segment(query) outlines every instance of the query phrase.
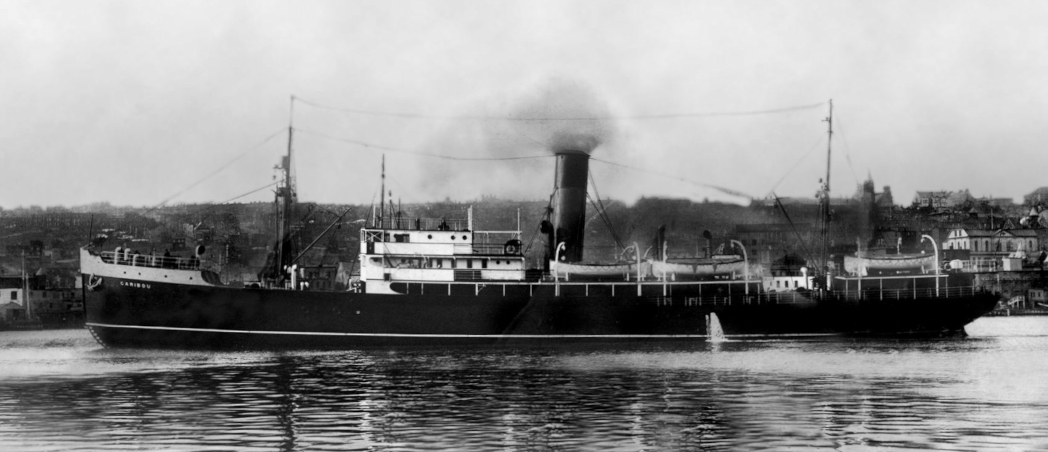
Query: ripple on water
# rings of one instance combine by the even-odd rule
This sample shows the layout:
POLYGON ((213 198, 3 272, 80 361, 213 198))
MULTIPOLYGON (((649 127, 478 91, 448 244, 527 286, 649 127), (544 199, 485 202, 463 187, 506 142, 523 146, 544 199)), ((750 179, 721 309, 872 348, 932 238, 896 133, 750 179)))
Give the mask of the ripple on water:
POLYGON ((607 348, 442 350, 217 353, 99 349, 83 331, 54 340, 43 334, 0 335, 0 441, 6 450, 491 450, 899 450, 928 449, 998 451, 1045 449, 1048 444, 1048 398, 1039 379, 1048 372, 1043 356, 1048 352, 1048 335, 1038 335, 1040 324, 1029 319, 1013 324, 992 319, 974 338, 919 341, 883 340, 754 341, 607 348))

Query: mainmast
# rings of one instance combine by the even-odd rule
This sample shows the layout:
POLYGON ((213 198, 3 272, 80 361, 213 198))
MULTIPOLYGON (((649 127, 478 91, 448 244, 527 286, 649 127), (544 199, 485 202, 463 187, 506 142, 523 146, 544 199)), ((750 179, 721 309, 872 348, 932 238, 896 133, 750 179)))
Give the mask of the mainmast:
POLYGON ((383 229, 385 222, 385 156, 383 153, 381 167, 380 208, 379 227, 383 229))
POLYGON ((279 242, 277 248, 277 256, 278 274, 284 274, 283 266, 289 255, 288 244, 290 233, 291 210, 295 199, 295 191, 291 166, 293 147, 293 127, 289 127, 289 133, 287 153, 282 159, 281 164, 277 169, 281 171, 282 182, 277 187, 278 230, 279 242))
POLYGON ((829 114, 824 120, 828 125, 827 154, 826 173, 825 182, 821 188, 822 196, 822 219, 823 227, 821 232, 822 236, 822 251, 821 255, 823 270, 828 273, 829 269, 829 246, 828 242, 829 232, 829 226, 831 218, 830 203, 830 184, 831 166, 833 125, 833 105, 832 98, 829 102, 829 114))
POLYGON ((26 314, 27 320, 32 320, 33 316, 33 311, 29 293, 28 274, 26 268, 25 251, 23 248, 22 255, 22 279, 23 301, 26 307, 26 314))

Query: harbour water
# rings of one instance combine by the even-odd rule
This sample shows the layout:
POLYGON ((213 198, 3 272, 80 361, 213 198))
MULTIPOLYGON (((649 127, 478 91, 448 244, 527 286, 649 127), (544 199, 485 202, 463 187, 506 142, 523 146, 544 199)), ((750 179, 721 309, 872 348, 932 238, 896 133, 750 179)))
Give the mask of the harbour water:
POLYGON ((904 450, 1023 451, 1048 449, 1048 317, 998 317, 980 319, 967 327, 969 338, 926 339, 841 339, 707 342, 551 349, 388 349, 281 352, 194 352, 102 349, 85 330, 0 332, 0 450, 9 451, 180 450, 509 450, 725 450, 904 450))

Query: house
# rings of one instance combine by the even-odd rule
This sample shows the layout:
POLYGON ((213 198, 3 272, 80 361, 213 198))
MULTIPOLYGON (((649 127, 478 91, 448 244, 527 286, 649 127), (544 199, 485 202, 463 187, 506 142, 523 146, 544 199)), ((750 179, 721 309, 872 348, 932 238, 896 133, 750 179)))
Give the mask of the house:
POLYGON ((24 284, 22 276, 0 276, 0 303, 4 303, 13 302, 20 303, 24 298, 23 288, 24 284))
POLYGON ((1029 194, 1024 196, 1024 205, 1031 206, 1048 205, 1048 187, 1039 187, 1029 194))
POLYGON ((46 324, 55 324, 81 322, 84 318, 84 306, 79 291, 71 288, 58 288, 36 289, 30 288, 28 295, 28 300, 31 305, 33 318, 39 319, 46 324))
POLYGON ((6 322, 20 320, 24 320, 26 316, 25 310, 19 303, 13 302, 8 302, 0 304, 0 320, 6 322))
POLYGON ((815 237, 816 232, 810 223, 764 223, 762 224, 737 224, 735 228, 735 235, 749 252, 750 260, 770 268, 773 260, 786 255, 800 252, 805 242, 811 242, 815 237))
POLYGON ((944 208, 947 200, 949 196, 949 192, 943 191, 917 191, 913 200, 913 204, 918 207, 944 208))
POLYGON ((970 261, 973 268, 984 270, 996 270, 1002 268, 1006 260, 1011 259, 1008 263, 1008 268, 1020 269, 1022 262, 1022 254, 1027 256, 1041 252, 1042 246, 1037 231, 1028 229, 998 230, 972 229, 952 229, 942 244, 943 251, 958 250, 967 250, 970 254, 970 261), (1018 257, 1019 263, 1015 261, 1018 257))
POLYGON ((929 207, 937 209, 950 208, 958 208, 970 205, 975 200, 966 188, 965 190, 955 192, 942 190, 938 191, 917 191, 913 202, 915 206, 922 207, 929 207))
POLYGON ((1041 243, 1036 231, 1023 229, 1003 230, 961 229, 955 229, 950 231, 942 246, 943 250, 969 250, 973 256, 1003 256, 1016 251, 1023 251, 1029 254, 1041 250, 1041 243))
POLYGON ((1040 288, 1031 288, 1028 292, 1028 297, 1029 301, 1040 304, 1048 303, 1048 290, 1040 288))
POLYGON ((305 287, 316 290, 331 290, 335 288, 340 263, 338 259, 337 253, 328 253, 325 247, 318 247, 308 250, 303 253, 297 264, 299 274, 298 281, 305 287))

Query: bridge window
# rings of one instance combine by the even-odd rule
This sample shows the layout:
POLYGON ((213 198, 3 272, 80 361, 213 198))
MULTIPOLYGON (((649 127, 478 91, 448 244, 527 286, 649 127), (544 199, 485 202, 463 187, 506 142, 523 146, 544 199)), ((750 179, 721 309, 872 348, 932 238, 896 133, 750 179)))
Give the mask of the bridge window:
POLYGON ((408 234, 394 234, 393 239, 394 237, 394 242, 402 243, 406 243, 410 242, 410 235, 408 234))

